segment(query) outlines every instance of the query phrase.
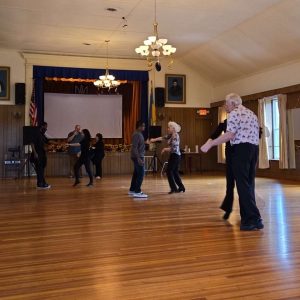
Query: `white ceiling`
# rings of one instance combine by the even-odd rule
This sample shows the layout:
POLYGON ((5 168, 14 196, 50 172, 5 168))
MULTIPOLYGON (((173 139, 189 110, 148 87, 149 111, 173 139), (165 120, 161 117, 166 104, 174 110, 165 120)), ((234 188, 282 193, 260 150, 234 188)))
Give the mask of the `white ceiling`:
MULTIPOLYGON (((216 84, 255 72, 300 58, 300 0, 168 0, 157 0, 157 18, 159 25, 158 29, 160 37, 166 37, 178 49, 176 56, 188 65, 216 84)), ((154 0, 84 0, 0 0, 0 47, 39 52, 52 53, 58 53, 99 56, 105 56, 105 39, 110 39, 109 52, 110 57, 138 58, 134 50, 148 36, 152 34, 152 25, 154 17, 154 0), (126 17, 128 26, 124 31, 122 17, 126 17), (110 12, 105 9, 111 7, 116 8, 118 12, 110 12), (90 46, 82 45, 89 42, 90 46)))

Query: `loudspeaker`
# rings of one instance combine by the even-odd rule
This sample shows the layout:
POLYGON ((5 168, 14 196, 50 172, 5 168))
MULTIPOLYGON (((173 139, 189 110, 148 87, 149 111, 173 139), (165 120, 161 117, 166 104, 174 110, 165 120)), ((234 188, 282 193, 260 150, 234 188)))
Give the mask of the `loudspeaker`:
POLYGON ((25 83, 15 83, 15 104, 18 105, 24 105, 25 103, 25 83))
POLYGON ((30 145, 33 141, 34 143, 35 138, 38 136, 39 132, 39 127, 33 126, 23 126, 23 145, 30 145))
POLYGON ((149 138, 154 138, 161 137, 161 126, 150 126, 149 129, 149 138))
POLYGON ((158 107, 164 107, 165 103, 165 89, 161 87, 156 87, 155 90, 155 105, 158 107))

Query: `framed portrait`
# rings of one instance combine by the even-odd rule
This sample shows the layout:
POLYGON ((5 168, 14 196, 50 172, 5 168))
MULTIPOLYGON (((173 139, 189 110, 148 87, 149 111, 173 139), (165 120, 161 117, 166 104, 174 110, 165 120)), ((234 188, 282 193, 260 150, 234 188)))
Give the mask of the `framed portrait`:
POLYGON ((186 102, 186 75, 170 74, 165 74, 165 79, 166 103, 181 104, 185 104, 186 102))
POLYGON ((0 100, 10 100, 10 68, 8 67, 0 67, 0 100))

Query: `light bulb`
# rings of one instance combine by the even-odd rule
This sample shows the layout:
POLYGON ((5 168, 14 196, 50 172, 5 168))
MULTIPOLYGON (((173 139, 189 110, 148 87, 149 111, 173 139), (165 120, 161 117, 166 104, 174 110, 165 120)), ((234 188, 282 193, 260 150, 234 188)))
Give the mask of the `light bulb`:
POLYGON ((154 43, 156 40, 156 36, 149 36, 148 39, 151 43, 154 43))
POLYGON ((159 39, 158 41, 160 44, 165 45, 166 44, 168 40, 166 39, 159 39))

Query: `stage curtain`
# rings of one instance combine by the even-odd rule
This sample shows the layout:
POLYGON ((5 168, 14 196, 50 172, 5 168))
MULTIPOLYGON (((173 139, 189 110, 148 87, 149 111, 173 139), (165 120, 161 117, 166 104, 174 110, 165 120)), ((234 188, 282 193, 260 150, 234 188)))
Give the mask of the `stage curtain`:
POLYGON ((131 138, 132 134, 135 130, 135 126, 137 121, 140 119, 141 107, 141 100, 140 102, 141 94, 141 83, 138 81, 129 81, 128 83, 132 85, 132 90, 131 88, 132 93, 131 97, 129 99, 123 94, 124 99, 123 100, 123 118, 124 130, 123 128, 124 136, 124 144, 131 144, 131 138))
MULTIPOLYGON (((105 69, 97 69, 75 68, 60 67, 38 66, 33 66, 33 77, 35 80, 36 102, 39 123, 44 121, 44 78, 47 77, 71 78, 75 78, 90 79, 97 78, 105 73, 105 69)), ((149 76, 148 71, 122 70, 110 70, 110 74, 115 76, 118 80, 125 80, 139 83, 137 89, 139 89, 139 93, 134 93, 139 96, 139 106, 137 107, 139 114, 140 119, 144 121, 146 126, 146 129, 144 133, 146 139, 148 135, 148 84, 149 76)))

